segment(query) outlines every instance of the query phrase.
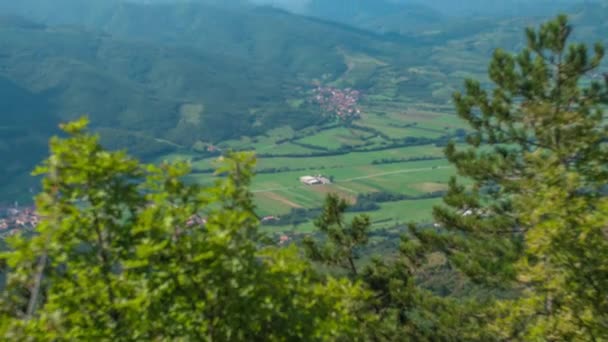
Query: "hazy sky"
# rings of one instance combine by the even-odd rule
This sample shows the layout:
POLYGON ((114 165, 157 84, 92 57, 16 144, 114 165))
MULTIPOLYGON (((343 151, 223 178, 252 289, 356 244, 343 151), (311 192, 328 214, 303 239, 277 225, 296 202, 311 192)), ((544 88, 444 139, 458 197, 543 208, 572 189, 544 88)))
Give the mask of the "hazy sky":
MULTIPOLYGON (((586 1, 587 0, 386 0, 390 2, 416 4, 420 4, 428 6, 446 14, 459 15, 471 13, 488 13, 501 14, 516 13, 523 14, 532 9, 538 11, 545 7, 549 11, 553 8, 559 6, 563 7, 569 5, 586 1)), ((248 0, 254 3, 259 4, 273 5, 297 12, 305 11, 306 5, 312 0, 248 0)), ((329 2, 334 0, 323 0, 329 2)))
POLYGON ((309 0, 249 0, 254 3, 259 4, 268 4, 273 5, 279 7, 287 8, 291 10, 298 11, 304 10, 305 7, 309 0))

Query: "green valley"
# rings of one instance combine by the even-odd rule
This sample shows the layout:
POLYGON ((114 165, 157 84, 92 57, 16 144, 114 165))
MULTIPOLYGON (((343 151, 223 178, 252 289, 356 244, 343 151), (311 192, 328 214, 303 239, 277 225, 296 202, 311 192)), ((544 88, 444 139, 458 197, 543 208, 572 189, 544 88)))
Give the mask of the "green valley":
MULTIPOLYGON (((399 15, 414 18, 426 10, 425 25, 434 29, 404 34, 382 34, 328 21, 335 9, 324 8, 324 19, 301 16, 273 8, 207 1, 164 3, 152 6, 121 1, 91 1, 87 7, 78 6, 78 0, 59 0, 54 7, 43 0, 26 0, 0 4, 7 16, 0 17, 0 90, 6 95, 0 99, 4 112, 0 119, 0 145, 6 166, 0 173, 0 196, 4 201, 27 200, 37 181, 26 174, 46 152, 46 142, 58 123, 87 114, 106 147, 127 149, 144 160, 191 159, 195 174, 190 181, 211 182, 211 161, 225 150, 254 150, 258 155, 258 176, 253 184, 260 215, 286 215, 292 210, 318 208, 326 193, 335 191, 354 202, 359 195, 382 192, 397 193, 415 197, 384 204, 371 212, 380 227, 410 220, 430 220, 430 211, 453 172, 442 158, 442 147, 450 140, 462 140, 466 134, 465 126, 452 111, 451 96, 465 76, 487 81, 485 64, 496 45, 516 50, 521 39, 520 28, 540 18, 506 18, 493 22, 480 18, 464 23, 415 6, 399 15), (360 90, 361 118, 346 126, 326 115, 311 101, 313 88, 318 85, 360 90), (308 187, 299 185, 299 176, 321 173, 336 180, 331 186, 308 187), (434 193, 435 199, 423 198, 434 193)), ((575 22, 591 37, 605 37, 591 4, 576 9, 575 22)))

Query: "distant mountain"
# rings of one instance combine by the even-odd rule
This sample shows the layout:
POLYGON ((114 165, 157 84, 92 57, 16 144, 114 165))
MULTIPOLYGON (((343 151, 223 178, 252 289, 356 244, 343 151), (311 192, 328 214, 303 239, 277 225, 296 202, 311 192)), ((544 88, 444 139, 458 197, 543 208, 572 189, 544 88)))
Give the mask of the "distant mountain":
POLYGON ((339 22, 379 32, 388 32, 411 33, 426 30, 437 26, 447 19, 442 13, 428 6, 421 3, 398 2, 391 0, 310 0, 304 12, 305 14, 339 22))
POLYGON ((572 22, 579 29, 575 31, 577 39, 590 40, 594 40, 602 37, 604 42, 608 43, 608 0, 603 0, 596 2, 588 2, 575 6, 570 10, 572 22))
POLYGON ((0 120, 0 148, 5 166, 0 173, 0 193, 11 199, 16 193, 1 187, 10 185, 12 179, 30 169, 44 154, 48 137, 59 122, 88 113, 107 146, 119 148, 127 147, 140 157, 152 157, 179 148, 189 148, 199 141, 210 143, 241 136, 261 134, 274 127, 289 125, 297 129, 320 121, 318 110, 303 103, 295 105, 293 101, 305 98, 315 79, 329 81, 339 78, 349 68, 346 54, 369 55, 392 65, 404 65, 420 59, 422 49, 399 37, 386 37, 326 21, 298 16, 271 8, 242 8, 238 10, 202 4, 171 4, 152 6, 114 1, 90 0, 90 8, 75 0, 56 0, 51 7, 46 0, 25 0, 18 2, 0 2, 0 12, 26 16, 44 23, 39 24, 13 16, 0 18, 0 90, 2 94, 0 120))
POLYGON ((500 17, 504 18, 518 16, 551 16, 561 11, 566 11, 573 5, 590 1, 586 0, 457 0, 392 0, 399 3, 417 3, 426 5, 448 16, 485 16, 500 17))
MULTIPOLYGON (((51 7, 48 0, 22 0, 18 2, 0 2, 0 12, 21 16, 49 25, 72 25, 102 31, 123 39, 133 39, 171 45, 182 45, 216 53, 249 58, 256 62, 276 62, 275 58, 285 58, 286 46, 299 48, 296 60, 300 62, 298 68, 299 72, 317 64, 309 57, 317 55, 332 54, 332 48, 339 46, 352 46, 358 49, 364 49, 379 53, 385 47, 378 48, 376 41, 383 43, 389 41, 403 43, 405 38, 391 38, 326 21, 294 15, 287 12, 267 7, 232 7, 209 5, 207 0, 192 2, 188 1, 147 6, 119 0, 55 0, 51 7)), ((272 63, 279 66, 285 63, 272 63)))

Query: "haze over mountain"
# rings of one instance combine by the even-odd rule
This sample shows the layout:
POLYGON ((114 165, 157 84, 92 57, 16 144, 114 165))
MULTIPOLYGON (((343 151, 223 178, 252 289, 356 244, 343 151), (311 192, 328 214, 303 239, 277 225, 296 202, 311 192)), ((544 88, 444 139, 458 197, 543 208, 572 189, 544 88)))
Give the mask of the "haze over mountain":
POLYGON ((244 6, 248 4, 267 5, 288 10, 300 14, 322 18, 381 32, 393 32, 410 33, 443 25, 446 21, 462 19, 469 20, 476 16, 505 18, 520 16, 546 16, 555 14, 560 11, 568 11, 574 5, 590 1, 584 0, 497 0, 490 1, 480 0, 465 0, 461 1, 445 0, 226 0, 218 2, 217 0, 129 0, 150 3, 201 2, 207 3, 222 4, 226 6, 244 6))
POLYGON ((2 98, 4 111, 0 124, 4 131, 0 138, 2 149, 7 152, 1 176, 7 185, 15 185, 14 191, 3 191, 10 197, 22 191, 23 185, 13 181, 42 157, 48 137, 58 122, 88 113, 95 128, 103 132, 104 141, 113 147, 130 147, 137 155, 150 156, 182 146, 191 146, 198 141, 215 142, 244 134, 254 135, 276 126, 290 125, 296 128, 312 124, 319 120, 319 113, 306 108, 306 103, 295 106, 287 100, 305 98, 315 78, 335 79, 346 70, 345 53, 370 53, 379 58, 405 62, 416 57, 415 48, 406 49, 403 45, 371 34, 270 9, 251 9, 235 11, 206 4, 172 4, 149 6, 113 1, 87 1, 62 0, 51 3, 47 1, 26 1, 0 4, 1 12, 26 16, 43 24, 6 17, 0 23, 0 34, 3 43, 0 60, 3 93, 16 95, 2 98), (39 120, 17 120, 30 117, 39 120))

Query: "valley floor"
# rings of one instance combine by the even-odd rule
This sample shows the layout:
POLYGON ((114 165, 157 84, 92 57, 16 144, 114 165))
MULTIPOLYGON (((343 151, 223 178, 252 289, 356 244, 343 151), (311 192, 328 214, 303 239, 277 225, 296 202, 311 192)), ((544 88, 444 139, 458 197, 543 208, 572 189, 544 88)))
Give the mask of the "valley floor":
MULTIPOLYGON (((297 210, 313 210, 321 207, 327 193, 337 193, 354 205, 362 195, 378 193, 397 194, 394 198, 377 204, 372 210, 356 210, 370 215, 374 229, 385 229, 411 222, 431 222, 432 207, 441 202, 441 197, 454 170, 443 156, 443 147, 447 141, 461 138, 464 127, 457 117, 440 107, 424 106, 420 108, 408 108, 405 104, 387 106, 377 105, 365 105, 365 114, 351 126, 329 125, 296 132, 288 128, 278 128, 261 137, 245 137, 239 140, 227 141, 219 146, 223 149, 251 150, 257 153, 257 171, 252 188, 260 217, 281 217, 297 210), (331 179, 333 183, 324 185, 305 185, 300 182, 300 177, 308 175, 322 175, 331 179), (397 108, 406 108, 403 112, 397 108)), ((193 159, 194 173, 190 180, 203 184, 212 182, 214 178, 212 173, 214 158, 198 160, 195 155, 183 154, 172 154, 169 159, 193 159)), ((303 233, 313 230, 312 219, 301 222, 266 226, 269 231, 303 233)))

